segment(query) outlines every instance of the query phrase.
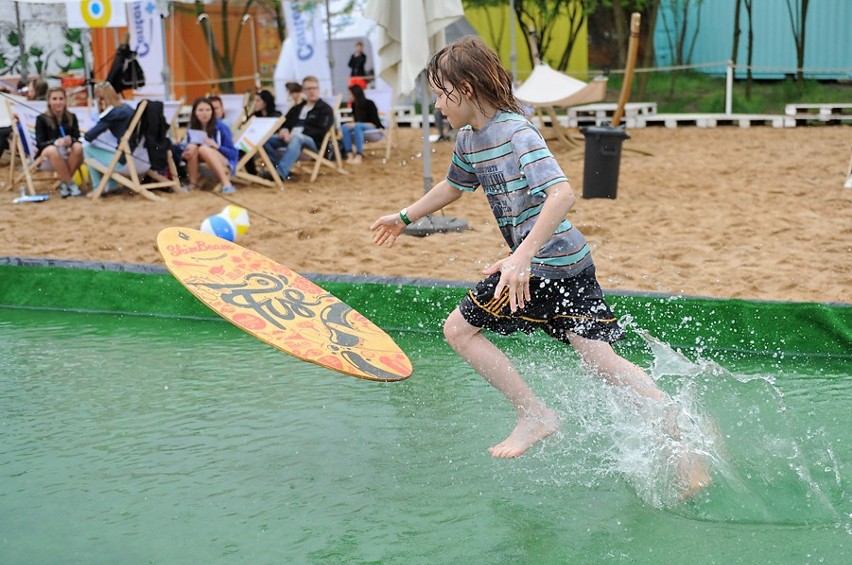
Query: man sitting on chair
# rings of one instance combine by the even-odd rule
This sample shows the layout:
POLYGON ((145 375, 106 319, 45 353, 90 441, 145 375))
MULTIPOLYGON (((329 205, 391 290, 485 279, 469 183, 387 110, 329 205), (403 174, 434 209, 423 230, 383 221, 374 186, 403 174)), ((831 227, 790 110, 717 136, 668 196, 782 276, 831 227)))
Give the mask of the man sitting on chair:
POLYGON ((303 147, 317 151, 334 120, 334 110, 320 97, 319 80, 313 76, 308 76, 303 79, 302 88, 306 100, 294 106, 287 112, 283 126, 277 133, 264 144, 264 149, 274 164, 277 172, 281 179, 288 179, 291 169, 299 157, 303 147), (285 148, 283 156, 279 156, 278 149, 285 148))

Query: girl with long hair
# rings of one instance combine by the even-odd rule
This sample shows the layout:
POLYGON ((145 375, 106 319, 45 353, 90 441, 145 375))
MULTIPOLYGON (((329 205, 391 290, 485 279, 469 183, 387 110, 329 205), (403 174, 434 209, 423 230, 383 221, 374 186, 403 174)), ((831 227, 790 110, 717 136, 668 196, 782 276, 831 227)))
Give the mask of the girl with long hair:
MULTIPOLYGON (((116 151, 116 143, 126 132, 135 110, 125 103, 109 82, 102 82, 95 85, 94 94, 99 113, 99 117, 97 123, 85 133, 84 138, 88 143, 83 150, 85 159, 92 159, 106 166, 109 165, 116 151), (101 135, 108 132, 113 135, 111 139, 101 135)), ((95 167, 89 167, 89 173, 93 188, 98 188, 102 175, 95 167)), ((108 192, 117 188, 117 183, 111 181, 104 192, 108 192)))
POLYGON ((362 160, 366 132, 383 128, 375 103, 367 98, 361 86, 354 84, 349 87, 353 122, 341 125, 343 147, 349 163, 360 164, 362 160), (353 149, 353 139, 354 141, 354 152, 353 149))
POLYGON ((81 142, 78 121, 75 115, 68 110, 66 92, 61 88, 56 87, 48 89, 47 96, 47 111, 37 117, 35 126, 37 150, 39 155, 44 157, 50 168, 57 173, 60 178, 60 193, 63 198, 70 196, 83 196, 80 188, 74 181, 73 177, 83 162, 83 147, 81 142))
POLYGON ((236 191, 231 182, 230 178, 236 167, 238 152, 233 143, 230 131, 227 125, 215 117, 212 103, 207 98, 199 98, 193 103, 186 143, 182 156, 186 163, 190 189, 198 184, 201 163, 205 164, 222 184, 222 192, 227 195, 236 191))

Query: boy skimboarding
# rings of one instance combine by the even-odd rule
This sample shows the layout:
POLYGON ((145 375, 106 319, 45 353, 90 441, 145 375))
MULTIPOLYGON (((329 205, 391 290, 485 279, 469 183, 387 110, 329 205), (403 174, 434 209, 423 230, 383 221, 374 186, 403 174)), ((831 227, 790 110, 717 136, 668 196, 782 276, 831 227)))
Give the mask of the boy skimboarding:
MULTIPOLYGON (((490 448, 492 457, 514 458, 559 429, 558 416, 534 394, 507 356, 482 333, 483 328, 505 335, 519 330, 529 334, 537 328, 575 348, 585 368, 613 385, 627 387, 646 402, 661 403, 670 399, 641 368, 618 355, 610 345, 625 333, 603 298, 588 245, 583 235, 565 217, 576 201, 571 186, 538 130, 528 121, 513 94, 511 78, 495 53, 478 38, 467 36, 435 53, 427 68, 430 83, 437 98, 435 106, 458 132, 455 148, 447 176, 420 199, 400 212, 384 216, 372 223, 375 244, 391 247, 410 223, 440 209, 482 186, 511 254, 483 271, 488 276, 469 292, 444 323, 444 335, 453 349, 514 405, 518 422, 508 437, 490 448)), ((710 481, 706 473, 689 473, 687 488, 697 489, 710 481)))

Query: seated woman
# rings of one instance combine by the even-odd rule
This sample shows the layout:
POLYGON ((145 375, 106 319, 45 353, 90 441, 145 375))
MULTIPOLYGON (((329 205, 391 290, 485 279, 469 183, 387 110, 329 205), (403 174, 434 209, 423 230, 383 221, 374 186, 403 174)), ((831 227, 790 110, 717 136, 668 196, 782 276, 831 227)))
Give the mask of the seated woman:
POLYGON ((274 94, 267 90, 261 90, 256 93, 253 104, 253 111, 249 117, 253 116, 260 117, 278 117, 282 114, 276 109, 276 100, 274 94))
POLYGON ((198 184, 201 163, 205 164, 222 184, 222 193, 231 194, 237 190, 231 184, 230 177, 235 169, 238 158, 238 150, 234 147, 229 127, 215 117, 213 106, 208 99, 200 98, 193 103, 186 143, 182 156, 187 165, 187 171, 190 185, 190 189, 198 184))
MULTIPOLYGON (((125 133, 135 112, 133 108, 125 104, 109 82, 101 82, 94 86, 94 96, 100 113, 97 123, 85 133, 84 138, 88 143, 83 149, 84 157, 98 162, 105 166, 110 164, 115 153, 118 141, 125 133)), ((101 180, 102 174, 93 167, 89 167, 89 172, 93 188, 97 188, 101 180)), ((107 185, 106 192, 116 189, 118 184, 113 181, 107 185)))
POLYGON ((83 148, 80 139, 79 125, 76 116, 67 109, 66 92, 61 88, 51 88, 47 93, 47 111, 37 117, 35 127, 37 154, 44 157, 50 168, 60 176, 60 193, 63 198, 70 196, 83 196, 79 186, 74 182, 73 177, 83 162, 83 148))
POLYGON ((361 86, 354 84, 349 87, 353 122, 341 124, 342 138, 344 151, 347 155, 347 162, 357 164, 362 163, 363 147, 365 140, 365 132, 383 128, 375 103, 366 97, 361 86), (355 146, 353 152, 353 138, 355 146))
MULTIPOLYGON (((280 117, 281 113, 276 108, 276 100, 274 94, 267 90, 258 90, 253 102, 253 112, 247 116, 245 121, 252 117, 266 118, 269 117, 280 117)), ((257 174, 257 166, 252 159, 245 164, 245 171, 253 175, 257 174)), ((244 152, 239 152, 239 158, 243 158, 244 152)))

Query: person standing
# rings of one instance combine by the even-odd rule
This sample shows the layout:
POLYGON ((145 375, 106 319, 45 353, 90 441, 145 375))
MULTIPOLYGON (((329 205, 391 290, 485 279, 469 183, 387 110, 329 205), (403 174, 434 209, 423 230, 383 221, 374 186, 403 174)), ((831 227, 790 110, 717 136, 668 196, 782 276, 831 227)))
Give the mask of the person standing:
POLYGON ((363 50, 363 44, 361 41, 357 41, 354 47, 354 51, 349 60, 348 65, 350 69, 350 77, 366 77, 366 65, 367 57, 363 50))

